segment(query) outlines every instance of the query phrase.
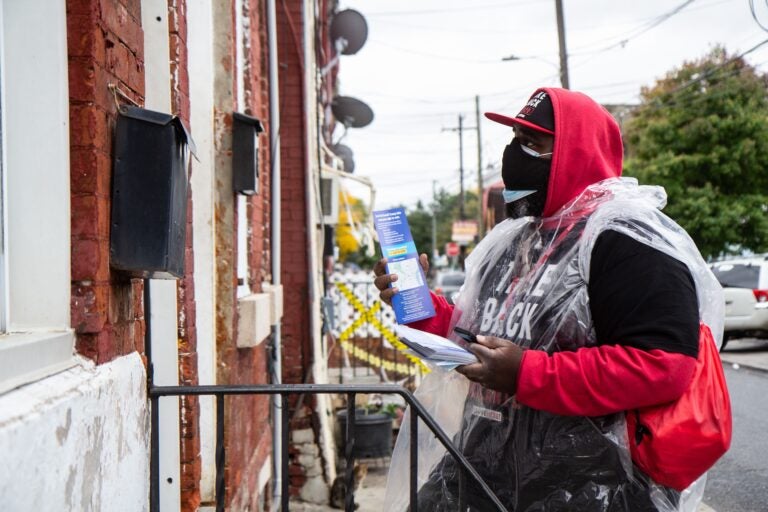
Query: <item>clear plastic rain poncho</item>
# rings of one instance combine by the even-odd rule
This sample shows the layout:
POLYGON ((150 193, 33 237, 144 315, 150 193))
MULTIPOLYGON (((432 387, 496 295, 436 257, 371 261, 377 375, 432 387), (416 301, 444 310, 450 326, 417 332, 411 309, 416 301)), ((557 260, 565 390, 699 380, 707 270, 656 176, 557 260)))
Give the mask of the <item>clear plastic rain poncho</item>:
MULTIPOLYGON (((448 333, 457 325, 478 333, 512 340, 524 347, 553 353, 597 345, 587 295, 591 250, 600 233, 608 229, 618 231, 686 263, 695 281, 701 321, 709 325, 719 346, 723 339, 723 292, 687 233, 659 210, 666 204, 666 194, 661 187, 641 186, 632 178, 611 178, 591 186, 550 218, 509 219, 496 226, 476 247, 466 261, 467 278, 456 304, 448 333)), ((693 511, 702 497, 706 474, 681 494, 656 484, 631 464, 624 413, 598 417, 559 416, 520 405, 512 397, 474 385, 457 372, 434 369, 415 393, 509 511, 693 511)), ((422 422, 419 433, 419 511, 458 511, 458 466, 422 422)), ((393 453, 385 502, 386 511, 401 512, 409 507, 409 421, 405 419, 393 453)), ((496 510, 467 476, 464 501, 472 511, 496 510)))

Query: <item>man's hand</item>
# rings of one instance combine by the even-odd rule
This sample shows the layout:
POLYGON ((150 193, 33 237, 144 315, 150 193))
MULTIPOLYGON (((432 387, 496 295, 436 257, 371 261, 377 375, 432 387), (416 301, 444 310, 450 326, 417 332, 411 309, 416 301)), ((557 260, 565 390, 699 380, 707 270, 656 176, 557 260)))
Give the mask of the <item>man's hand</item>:
POLYGON ((457 367, 456 371, 463 374, 471 381, 478 383, 487 388, 513 395, 516 393, 517 381, 518 374, 524 350, 510 341, 495 337, 477 335, 477 343, 469 344, 466 348, 478 357, 479 362, 457 367))
MULTIPOLYGON (((376 287, 380 290, 380 299, 385 303, 391 306, 392 297, 398 292, 398 288, 389 286, 390 283, 395 283, 398 278, 396 274, 386 274, 386 258, 381 258, 374 266, 374 272, 375 276, 374 283, 376 287)), ((420 254, 419 261, 425 274, 428 272, 429 268, 428 258, 426 254, 420 254)))

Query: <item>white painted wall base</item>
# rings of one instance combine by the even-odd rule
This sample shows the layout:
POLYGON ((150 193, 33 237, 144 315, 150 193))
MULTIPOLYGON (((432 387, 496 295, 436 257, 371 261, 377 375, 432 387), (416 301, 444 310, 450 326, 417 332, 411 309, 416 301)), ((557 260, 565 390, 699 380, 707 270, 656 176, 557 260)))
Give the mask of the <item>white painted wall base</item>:
MULTIPOLYGON (((189 76, 196 78, 190 81, 191 129, 196 146, 199 160, 192 160, 191 184, 193 205, 194 283, 195 290, 198 366, 198 380, 201 385, 216 385, 215 299, 214 225, 214 152, 213 87, 214 77, 213 54, 214 37, 213 32, 213 6, 211 0, 187 0, 188 52, 189 76)), ((214 396, 199 396, 200 411, 199 420, 202 468, 200 485, 201 498, 204 503, 215 499, 215 417, 214 396)))
MULTIPOLYGON (((167 0, 141 0, 142 27, 144 32, 145 78, 145 108, 171 114, 171 95, 170 42, 168 18, 170 9, 167 0)), ((179 385, 177 306, 177 280, 145 280, 150 289, 151 353, 154 371, 153 380, 155 385, 179 385)), ((175 511, 180 509, 180 434, 179 397, 160 397, 158 409, 159 419, 158 435, 159 439, 159 497, 161 510, 175 511)))
POLYGON ((148 510, 149 488, 149 419, 146 396, 146 375, 141 359, 136 352, 97 367, 82 357, 78 366, 35 383, 24 386, 0 396, 0 452, 5 463, 0 466, 0 493, 3 511, 18 512, 55 510, 60 511, 83 511, 140 512, 148 510))

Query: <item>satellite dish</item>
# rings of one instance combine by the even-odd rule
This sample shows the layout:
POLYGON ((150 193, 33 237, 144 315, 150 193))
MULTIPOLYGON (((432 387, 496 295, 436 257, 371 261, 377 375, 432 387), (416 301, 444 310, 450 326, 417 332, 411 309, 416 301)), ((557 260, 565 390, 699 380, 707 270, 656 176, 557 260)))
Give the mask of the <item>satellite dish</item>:
POLYGON ((345 172, 352 174, 355 168, 354 156, 353 152, 351 148, 345 145, 341 144, 336 144, 331 147, 332 152, 342 160, 345 172))
POLYGON ((330 31, 331 40, 335 43, 341 40, 344 40, 340 46, 337 45, 337 50, 346 55, 351 55, 357 53, 366 42, 368 33, 368 28, 366 20, 359 12, 352 9, 346 9, 336 14, 331 22, 330 31))
POLYGON ((361 128, 370 124, 373 120, 374 114, 371 108, 365 103, 353 97, 341 96, 336 96, 331 103, 331 109, 334 117, 346 127, 361 128))

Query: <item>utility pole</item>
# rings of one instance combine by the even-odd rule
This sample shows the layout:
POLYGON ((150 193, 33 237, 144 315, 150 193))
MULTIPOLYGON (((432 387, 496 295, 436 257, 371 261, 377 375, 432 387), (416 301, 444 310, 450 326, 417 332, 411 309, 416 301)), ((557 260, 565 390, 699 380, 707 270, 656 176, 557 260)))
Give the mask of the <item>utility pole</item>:
POLYGON ((459 146, 459 151, 460 165, 459 169, 460 177, 460 197, 459 210, 460 220, 465 220, 465 212, 464 207, 465 201, 464 180, 463 157, 463 115, 460 114, 458 120, 459 146))
POLYGON ((432 210, 432 252, 433 264, 438 255, 438 249, 436 243, 436 214, 437 206, 436 187, 437 181, 433 179, 432 184, 433 197, 432 210))
POLYGON ((555 0, 556 8, 556 13, 558 33, 559 42, 560 64, 560 79, 563 88, 570 89, 569 82, 566 43, 565 36, 564 17, 563 13, 562 0, 555 0))
MULTIPOLYGON (((475 99, 476 115, 476 126, 466 127, 463 124, 463 115, 459 113, 458 123, 458 127, 448 128, 443 128, 443 131, 458 131, 459 135, 459 149, 460 167, 459 165, 460 179, 459 214, 459 220, 466 220, 465 209, 464 170, 463 165, 463 130, 477 130, 478 140, 478 233, 482 233, 482 198, 483 192, 482 181, 482 168, 481 137, 479 111, 479 96, 476 95, 475 99)), ((460 244, 459 264, 461 269, 464 270, 464 262, 467 244, 460 244)))
POLYGON ((484 235, 484 222, 483 215, 484 205, 483 201, 484 193, 484 188, 482 172, 482 148, 481 125, 480 110, 479 95, 475 95, 476 128, 477 136, 477 167, 478 189, 478 239, 482 239, 484 235))
POLYGON ((457 131, 459 135, 459 155, 460 163, 459 161, 460 185, 459 208, 459 214, 460 220, 465 220, 464 199, 465 199, 464 186, 463 151, 463 129, 475 129, 475 127, 471 127, 463 128, 463 115, 459 113, 458 120, 458 127, 448 128, 443 128, 443 131, 457 131))

